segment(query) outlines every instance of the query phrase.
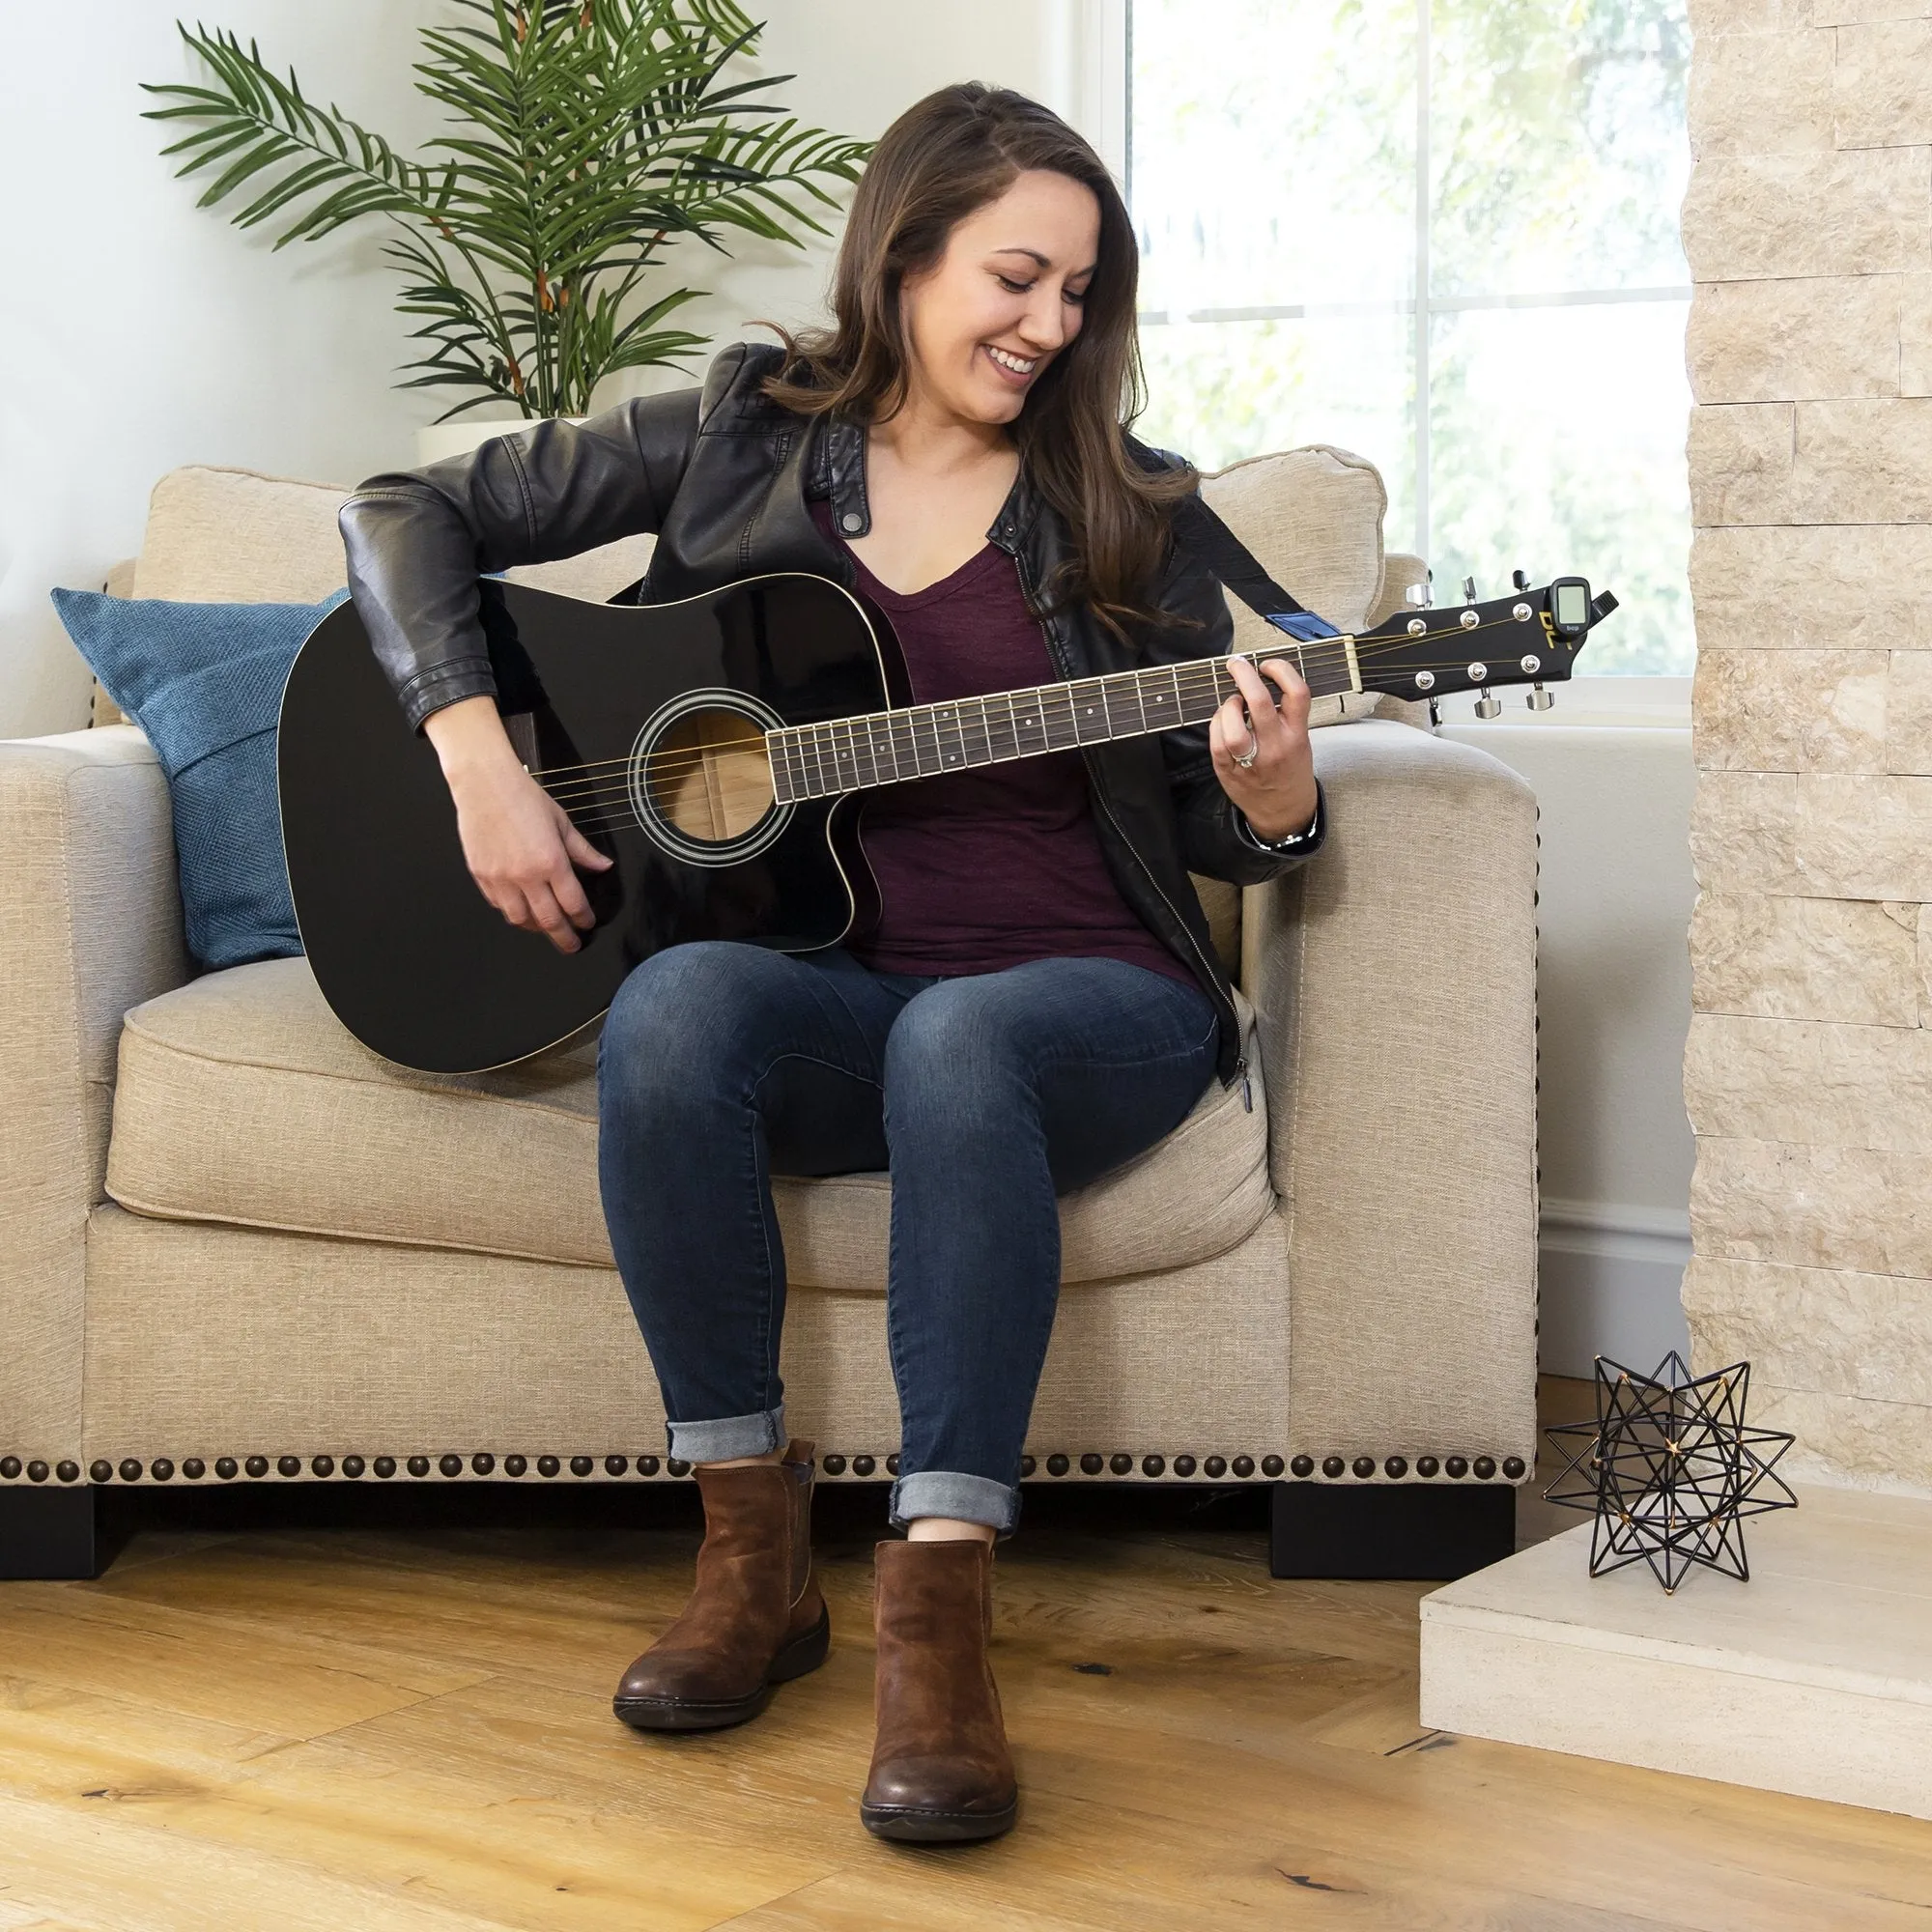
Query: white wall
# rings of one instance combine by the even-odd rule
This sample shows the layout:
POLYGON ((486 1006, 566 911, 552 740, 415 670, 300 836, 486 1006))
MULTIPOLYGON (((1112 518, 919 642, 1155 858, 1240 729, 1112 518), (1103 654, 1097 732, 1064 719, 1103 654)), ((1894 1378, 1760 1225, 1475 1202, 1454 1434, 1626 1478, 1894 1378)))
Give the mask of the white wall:
MULTIPOLYGON (((199 184, 174 181, 138 83, 200 78, 159 0, 68 0, 9 11, 7 59, 0 63, 0 178, 9 182, 4 252, 12 279, 0 341, 9 379, 0 395, 0 737, 71 728, 85 722, 89 679, 46 604, 52 584, 91 586, 138 547, 148 494, 156 476, 185 462, 227 464, 342 483, 413 459, 413 431, 449 403, 389 386, 408 353, 377 224, 273 254, 268 238, 235 231, 223 211, 197 211, 199 184)), ((779 98, 808 121, 869 138, 922 93, 957 78, 981 77, 1071 105, 1080 84, 1068 52, 1077 5, 1007 0, 763 0, 766 71, 799 75, 779 98)), ((437 131, 409 73, 418 26, 450 16, 439 0, 213 0, 203 18, 255 39, 277 67, 294 66, 305 89, 412 149, 437 131)), ((747 318, 803 322, 818 311, 830 254, 749 241, 721 275, 707 250, 685 249, 677 270, 718 294, 685 314, 718 341, 739 340, 747 318)))
MULTIPOLYGON (((1671 1347, 1689 1352, 1679 1288, 1690 1252, 1688 1203, 1694 1146, 1683 1102, 1682 1065, 1690 1004, 1687 928, 1695 892, 1687 835, 1694 775, 1689 726, 1563 723, 1569 697, 1558 686, 1558 708, 1544 722, 1450 722, 1444 734, 1489 751, 1530 781, 1540 803, 1539 1097, 1543 1208, 1541 1363, 1547 1372, 1588 1377, 1598 1352, 1647 1373, 1671 1347)), ((1481 1040, 1440 1041, 1441 1051, 1481 1054, 1481 1040)))

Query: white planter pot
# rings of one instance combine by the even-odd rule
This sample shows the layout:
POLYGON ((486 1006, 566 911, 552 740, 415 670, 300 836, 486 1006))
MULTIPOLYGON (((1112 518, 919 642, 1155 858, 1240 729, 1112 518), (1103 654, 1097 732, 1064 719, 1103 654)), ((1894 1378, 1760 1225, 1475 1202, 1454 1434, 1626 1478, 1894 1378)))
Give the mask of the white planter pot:
MULTIPOLYGON (((534 428, 539 419, 516 417, 464 418, 419 428, 416 434, 416 459, 419 467, 470 452, 485 441, 498 436, 521 434, 534 428)), ((580 424, 587 418, 570 417, 562 419, 580 424)))

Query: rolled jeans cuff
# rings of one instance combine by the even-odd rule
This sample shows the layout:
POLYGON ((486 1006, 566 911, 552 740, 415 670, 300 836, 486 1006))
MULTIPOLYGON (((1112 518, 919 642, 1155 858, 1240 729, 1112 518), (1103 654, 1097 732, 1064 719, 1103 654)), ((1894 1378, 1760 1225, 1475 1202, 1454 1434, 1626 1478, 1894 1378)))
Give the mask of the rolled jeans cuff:
POLYGON ((740 1416, 701 1421, 667 1421, 667 1431, 669 1458, 691 1463, 706 1463, 762 1455, 783 1448, 788 1440, 782 1401, 774 1409, 740 1416))
POLYGON ((925 1471, 900 1477, 894 1485, 889 1515, 894 1527, 902 1529, 918 1518, 941 1518, 987 1525, 1002 1535, 1010 1533, 1017 1522, 1019 1495, 1016 1488, 972 1474, 941 1471, 925 1471))

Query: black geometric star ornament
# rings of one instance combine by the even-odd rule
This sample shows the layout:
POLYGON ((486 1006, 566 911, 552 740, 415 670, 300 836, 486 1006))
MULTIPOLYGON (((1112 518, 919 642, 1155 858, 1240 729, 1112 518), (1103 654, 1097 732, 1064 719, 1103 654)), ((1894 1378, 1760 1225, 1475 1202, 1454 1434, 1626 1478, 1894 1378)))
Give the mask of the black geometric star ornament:
POLYGON ((1749 1364, 1743 1361, 1697 1378, 1673 1350, 1649 1377, 1603 1357, 1596 1358, 1597 1420, 1549 1428, 1544 1433, 1572 1460, 1544 1495, 1548 1502, 1595 1511, 1589 1574, 1594 1577, 1644 1559, 1667 1593, 1671 1594, 1695 1563, 1748 1580, 1742 1523, 1747 1516, 1797 1506, 1797 1498, 1772 1469, 1795 1440, 1789 1434, 1746 1426, 1749 1364))

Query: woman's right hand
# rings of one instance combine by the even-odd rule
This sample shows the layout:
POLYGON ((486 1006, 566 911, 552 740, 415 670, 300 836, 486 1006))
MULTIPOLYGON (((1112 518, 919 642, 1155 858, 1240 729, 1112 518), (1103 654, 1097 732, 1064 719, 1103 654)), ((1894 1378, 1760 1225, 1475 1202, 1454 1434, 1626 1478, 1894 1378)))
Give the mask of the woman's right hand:
POLYGON ((461 842, 468 867, 486 899, 514 926, 545 934, 561 952, 574 952, 596 922, 575 868, 607 871, 613 862, 589 844, 556 801, 523 768, 491 697, 476 696, 431 714, 423 727, 437 753, 456 807, 461 842))

